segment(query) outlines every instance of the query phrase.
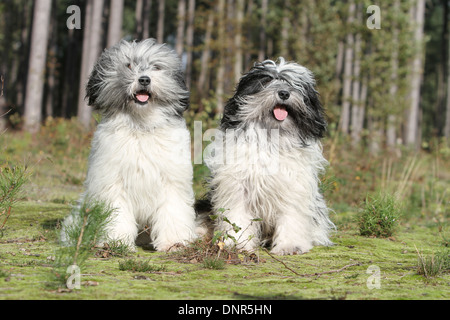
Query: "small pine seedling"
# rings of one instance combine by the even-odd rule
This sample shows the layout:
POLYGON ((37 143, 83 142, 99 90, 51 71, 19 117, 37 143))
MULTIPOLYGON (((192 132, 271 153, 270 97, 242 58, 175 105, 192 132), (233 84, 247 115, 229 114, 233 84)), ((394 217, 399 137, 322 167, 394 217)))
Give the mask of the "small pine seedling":
POLYGON ((30 176, 26 166, 17 166, 11 167, 6 165, 4 166, 0 166, 0 220, 0 236, 3 234, 4 228, 7 221, 11 213, 13 206, 19 198, 23 186, 28 180, 30 176))
POLYGON ((68 266, 75 265, 81 268, 92 253, 92 249, 97 243, 101 239, 105 238, 107 225, 111 219, 112 215, 115 210, 105 203, 90 199, 88 199, 71 213, 73 219, 70 225, 66 225, 64 230, 67 246, 60 247, 56 253, 53 272, 56 278, 65 282, 68 276, 66 272, 68 266))

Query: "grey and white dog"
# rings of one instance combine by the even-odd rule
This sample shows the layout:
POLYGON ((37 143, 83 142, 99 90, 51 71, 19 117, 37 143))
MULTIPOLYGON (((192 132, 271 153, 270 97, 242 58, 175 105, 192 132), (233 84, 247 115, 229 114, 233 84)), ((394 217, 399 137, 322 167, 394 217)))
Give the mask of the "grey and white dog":
POLYGON ((209 199, 215 212, 222 217, 216 220, 215 229, 231 236, 227 244, 237 244, 240 249, 253 250, 264 242, 270 242, 274 254, 298 254, 307 252, 315 245, 330 245, 329 232, 334 226, 328 217, 329 210, 319 189, 319 176, 327 164, 323 156, 321 142, 326 126, 325 116, 315 88, 315 81, 311 72, 299 64, 286 61, 281 57, 277 63, 269 60, 257 64, 241 78, 234 95, 225 106, 220 131, 208 148, 214 152, 206 153, 205 161, 211 172, 209 199))
MULTIPOLYGON (((189 94, 186 88, 179 58, 174 51, 152 39, 148 39, 140 42, 128 42, 124 40, 104 52, 98 60, 90 76, 87 86, 87 97, 91 106, 100 113, 101 119, 93 138, 84 193, 81 201, 88 197, 105 202, 116 209, 113 219, 107 228, 108 239, 121 240, 133 248, 139 231, 146 226, 150 227, 150 234, 153 246, 160 251, 170 250, 175 244, 185 244, 195 237, 195 212, 193 208, 194 198, 192 186, 193 173, 190 152, 190 135, 182 115, 189 105, 189 94)), ((76 217, 70 216, 64 223, 65 225, 76 222, 76 217)))

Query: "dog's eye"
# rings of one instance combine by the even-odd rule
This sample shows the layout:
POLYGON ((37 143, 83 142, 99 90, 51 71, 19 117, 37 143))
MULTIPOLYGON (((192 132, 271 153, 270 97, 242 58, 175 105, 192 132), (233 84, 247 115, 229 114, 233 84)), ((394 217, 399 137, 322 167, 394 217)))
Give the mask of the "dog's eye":
POLYGON ((127 66, 127 68, 131 70, 132 68, 130 63, 128 63, 127 66))
POLYGON ((160 65, 153 65, 153 69, 157 71, 161 70, 162 69, 160 65))

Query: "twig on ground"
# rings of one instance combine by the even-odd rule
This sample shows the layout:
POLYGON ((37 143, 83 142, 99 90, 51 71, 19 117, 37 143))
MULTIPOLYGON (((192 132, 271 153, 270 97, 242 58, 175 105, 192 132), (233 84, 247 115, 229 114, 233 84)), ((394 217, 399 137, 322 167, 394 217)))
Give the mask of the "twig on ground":
POLYGON ((344 266, 341 268, 336 270, 332 270, 314 273, 315 274, 300 274, 291 268, 287 266, 284 262, 273 256, 268 250, 264 248, 264 251, 268 253, 273 259, 281 263, 287 269, 295 274, 300 277, 311 277, 316 276, 318 277, 324 274, 338 273, 341 272, 346 269, 353 266, 359 266, 363 264, 359 262, 351 264, 344 266))
POLYGON ((284 265, 285 269, 286 268, 298 276, 302 276, 294 270, 289 267, 282 261, 273 256, 268 250, 264 248, 264 251, 270 255, 273 259, 279 262, 284 265))

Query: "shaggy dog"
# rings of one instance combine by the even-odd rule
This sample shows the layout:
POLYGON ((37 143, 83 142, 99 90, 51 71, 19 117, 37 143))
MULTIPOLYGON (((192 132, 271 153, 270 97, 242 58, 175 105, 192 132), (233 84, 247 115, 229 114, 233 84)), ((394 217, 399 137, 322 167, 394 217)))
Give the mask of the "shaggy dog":
MULTIPOLYGON (((180 61, 176 53, 164 45, 156 43, 154 39, 149 39, 139 42, 128 42, 123 40, 118 44, 104 52, 97 62, 90 76, 87 86, 87 97, 90 105, 102 116, 93 138, 85 187, 85 193, 80 201, 90 198, 105 202, 115 209, 114 217, 107 227, 107 234, 109 239, 122 241, 133 248, 139 231, 146 227, 150 227, 150 237, 155 250, 166 251, 178 244, 184 244, 193 239, 195 230, 194 196, 192 186, 193 173, 190 154, 190 135, 182 115, 189 105, 189 94, 185 85, 180 61)), ((76 223, 76 217, 72 214, 64 224, 76 223)))
POLYGON ((272 253, 281 255, 306 253, 315 245, 331 245, 328 235, 330 230, 334 227, 328 216, 328 209, 319 188, 319 174, 324 171, 327 161, 323 158, 320 140, 326 128, 324 111, 319 101, 312 73, 306 68, 295 63, 289 63, 280 57, 279 63, 269 60, 257 64, 241 78, 234 95, 225 106, 219 133, 205 151, 205 161, 211 172, 209 199, 215 212, 219 217, 215 224, 215 229, 228 237, 226 244, 250 251, 268 241, 271 245, 272 253))

